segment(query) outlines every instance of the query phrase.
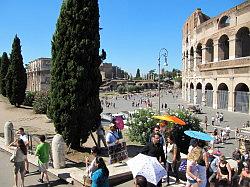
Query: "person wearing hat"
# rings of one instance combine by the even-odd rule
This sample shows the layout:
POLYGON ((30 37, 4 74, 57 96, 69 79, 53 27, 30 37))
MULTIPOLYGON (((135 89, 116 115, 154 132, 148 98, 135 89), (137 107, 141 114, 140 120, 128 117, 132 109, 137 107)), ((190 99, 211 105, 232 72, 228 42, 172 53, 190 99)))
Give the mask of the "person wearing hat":
POLYGON ((224 155, 222 155, 221 157, 220 155, 220 159, 217 175, 217 177, 216 177, 218 180, 219 185, 224 185, 226 186, 231 183, 231 168, 224 155))
POLYGON ((110 126, 110 130, 107 134, 106 137, 106 141, 108 145, 116 144, 119 143, 119 137, 116 126, 114 123, 111 123, 110 126))

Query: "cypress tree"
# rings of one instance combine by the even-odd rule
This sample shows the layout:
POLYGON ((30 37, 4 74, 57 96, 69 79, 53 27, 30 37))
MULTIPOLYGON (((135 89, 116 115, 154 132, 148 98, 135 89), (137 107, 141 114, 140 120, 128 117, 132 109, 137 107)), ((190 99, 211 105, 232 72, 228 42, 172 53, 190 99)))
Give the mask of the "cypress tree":
POLYGON ((56 132, 62 134, 67 144, 76 149, 80 147, 80 142, 86 142, 91 132, 97 129, 100 123, 100 114, 102 110, 99 98, 99 88, 102 81, 99 69, 102 59, 107 55, 104 53, 99 57, 100 38, 99 33, 99 15, 98 0, 64 0, 61 9, 60 15, 58 19, 55 32, 52 41, 52 58, 51 77, 50 98, 48 116, 52 118, 55 126, 56 132))
POLYGON ((7 82, 6 89, 7 93, 7 97, 8 97, 11 104, 17 106, 15 107, 19 107, 23 102, 25 98, 25 92, 27 84, 27 78, 26 71, 23 65, 23 57, 22 59, 20 40, 16 35, 13 42, 12 47, 12 51, 10 57, 10 67, 9 65, 7 76, 6 74, 7 82))
POLYGON ((5 52, 4 52, 1 59, 0 74, 0 89, 1 93, 5 98, 6 96, 6 75, 8 70, 9 64, 10 63, 8 57, 7 53, 5 52))

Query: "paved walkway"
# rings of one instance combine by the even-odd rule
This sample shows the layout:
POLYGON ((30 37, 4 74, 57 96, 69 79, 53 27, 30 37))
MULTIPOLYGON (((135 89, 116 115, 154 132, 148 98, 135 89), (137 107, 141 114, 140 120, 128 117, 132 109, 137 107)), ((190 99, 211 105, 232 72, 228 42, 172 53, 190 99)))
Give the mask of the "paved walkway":
MULTIPOLYGON (((1 162, 0 167, 1 172, 0 177, 0 186, 3 187, 12 187, 14 184, 13 165, 13 164, 9 162, 10 154, 0 149, 0 158, 1 162)), ((43 187, 47 186, 46 184, 42 184, 37 181, 40 177, 40 175, 37 171, 36 173, 37 167, 34 166, 30 164, 30 174, 25 177, 25 186, 28 187, 43 187)), ((52 184, 52 186, 64 187, 73 186, 70 184, 68 184, 61 180, 57 177, 53 175, 50 174, 49 177, 52 184)))

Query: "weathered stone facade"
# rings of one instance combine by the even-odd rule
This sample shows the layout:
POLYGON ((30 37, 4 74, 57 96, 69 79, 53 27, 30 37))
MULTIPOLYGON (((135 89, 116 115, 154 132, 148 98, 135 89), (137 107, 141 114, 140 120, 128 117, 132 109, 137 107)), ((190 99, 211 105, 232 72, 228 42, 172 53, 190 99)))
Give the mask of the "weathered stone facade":
POLYGON ((222 109, 239 112, 250 113, 249 107, 250 69, 250 2, 247 1, 213 18, 211 18, 206 15, 199 9, 192 13, 185 23, 182 32, 183 36, 182 41, 182 61, 183 65, 182 80, 182 92, 183 99, 195 104, 201 104, 212 107, 216 109, 222 109))
POLYGON ((50 77, 51 59, 49 58, 39 58, 29 62, 29 63, 27 67, 27 91, 34 91, 32 92, 39 91, 48 91, 50 83, 50 77))

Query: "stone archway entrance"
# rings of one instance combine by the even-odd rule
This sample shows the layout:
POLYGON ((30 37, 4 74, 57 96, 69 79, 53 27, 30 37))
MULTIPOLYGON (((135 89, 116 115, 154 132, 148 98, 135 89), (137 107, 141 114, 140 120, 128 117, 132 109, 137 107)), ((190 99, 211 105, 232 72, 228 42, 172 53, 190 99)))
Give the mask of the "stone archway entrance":
POLYGON ((202 102, 202 84, 199 82, 196 87, 197 97, 196 102, 197 104, 201 104, 202 102))
POLYGON ((190 85, 190 102, 193 103, 194 103, 194 86, 192 82, 190 85))
POLYGON ((211 83, 207 83, 205 87, 205 105, 209 107, 213 107, 213 87, 211 83))
POLYGON ((236 85, 235 90, 235 111, 245 113, 249 113, 249 89, 247 85, 243 83, 240 83, 236 85))
POLYGON ((228 107, 228 88, 226 84, 225 83, 221 83, 221 85, 220 83, 218 87, 217 98, 217 108, 220 109, 226 109, 227 111, 228 107))

